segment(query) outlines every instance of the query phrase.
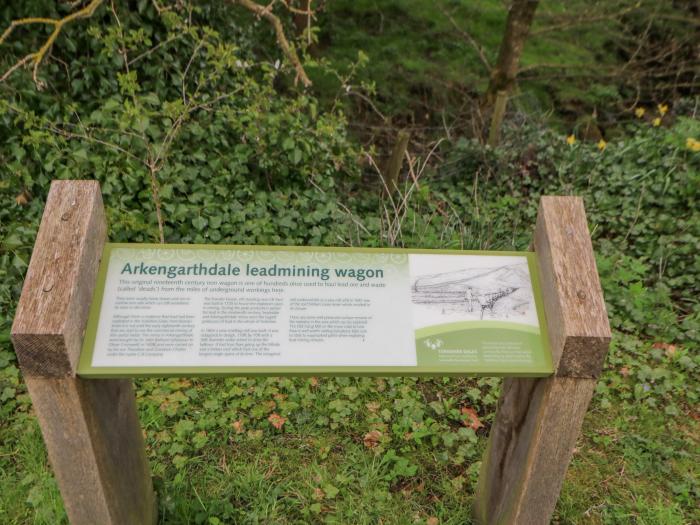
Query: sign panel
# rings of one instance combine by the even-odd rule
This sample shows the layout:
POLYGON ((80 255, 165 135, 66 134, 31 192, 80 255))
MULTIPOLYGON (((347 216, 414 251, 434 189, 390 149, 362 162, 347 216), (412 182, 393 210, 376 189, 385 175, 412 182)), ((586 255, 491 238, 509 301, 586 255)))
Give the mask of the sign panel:
POLYGON ((553 372, 534 253, 344 248, 134 244, 107 244, 104 250, 78 370, 79 375, 90 377, 200 375, 479 375, 545 376, 553 372))

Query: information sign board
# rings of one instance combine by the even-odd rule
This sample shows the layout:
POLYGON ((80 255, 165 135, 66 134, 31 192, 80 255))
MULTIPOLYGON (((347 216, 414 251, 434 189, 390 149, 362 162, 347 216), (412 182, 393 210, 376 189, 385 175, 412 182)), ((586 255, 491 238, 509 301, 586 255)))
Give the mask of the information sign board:
POLYGON ((79 375, 93 377, 228 375, 479 375, 546 376, 553 371, 544 317, 536 258, 531 252, 483 252, 389 249, 204 245, 112 244, 104 249, 78 370, 79 375))

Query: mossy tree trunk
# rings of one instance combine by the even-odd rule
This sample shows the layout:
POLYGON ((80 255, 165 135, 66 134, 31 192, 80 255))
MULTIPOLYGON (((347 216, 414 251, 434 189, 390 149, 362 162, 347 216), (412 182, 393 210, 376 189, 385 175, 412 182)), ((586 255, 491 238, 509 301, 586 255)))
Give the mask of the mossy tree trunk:
POLYGON ((481 116, 485 119, 490 117, 491 121, 488 132, 488 142, 493 148, 497 145, 508 102, 508 97, 513 89, 525 43, 540 0, 512 0, 506 21, 506 27, 498 54, 498 60, 492 70, 489 85, 481 102, 481 116))
POLYGON ((522 53, 539 4, 539 0, 513 0, 507 16, 505 32, 501 42, 497 62, 491 73, 489 85, 485 95, 485 107, 492 107, 500 90, 509 93, 514 85, 522 53))
POLYGON ((508 13, 505 30, 500 47, 497 62, 491 71, 489 84, 481 104, 481 112, 484 119, 491 117, 488 134, 489 138, 489 144, 493 146, 497 144, 501 125, 506 109, 507 99, 514 87, 521 57, 539 2, 538 0, 513 0, 508 13))

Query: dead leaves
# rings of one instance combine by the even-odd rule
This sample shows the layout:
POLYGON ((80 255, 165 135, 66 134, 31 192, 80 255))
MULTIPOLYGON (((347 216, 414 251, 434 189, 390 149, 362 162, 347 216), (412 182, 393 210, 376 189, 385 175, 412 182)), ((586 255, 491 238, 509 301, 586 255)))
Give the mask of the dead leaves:
POLYGON ((377 430, 372 430, 364 435, 363 440, 364 446, 370 449, 376 448, 379 444, 382 437, 382 433, 377 430))
POLYGON ((474 430, 475 431, 485 426, 480 420, 477 413, 473 408, 467 407, 461 407, 461 414, 464 416, 462 422, 465 426, 474 430))
POLYGON ((677 350, 677 346, 675 344, 671 344, 662 342, 657 342, 652 345, 652 348, 657 349, 663 350, 667 357, 672 357, 676 354, 677 350))
POLYGON ((30 202, 31 198, 31 196, 25 188, 24 190, 15 197, 15 201, 17 205, 24 206, 25 206, 30 202))
POLYGON ((268 420, 272 426, 276 428, 278 430, 280 430, 286 422, 288 418, 285 418, 276 413, 272 413, 268 418, 268 420))
POLYGON ((373 402, 369 402, 365 405, 368 411, 372 414, 376 414, 379 410, 381 408, 381 404, 375 401, 371 401, 373 402))

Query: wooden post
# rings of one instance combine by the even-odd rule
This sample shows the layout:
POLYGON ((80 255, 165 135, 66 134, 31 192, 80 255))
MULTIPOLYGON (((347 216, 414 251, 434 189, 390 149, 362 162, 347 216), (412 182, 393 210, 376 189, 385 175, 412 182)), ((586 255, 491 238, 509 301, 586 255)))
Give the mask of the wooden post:
POLYGON ((410 133, 404 129, 398 132, 397 140, 387 161, 381 173, 384 188, 382 191, 391 196, 399 190, 399 177, 408 145, 410 137, 410 133))
POLYGON ((508 99, 508 93, 502 90, 497 93, 495 103, 493 109, 489 131, 488 138, 488 145, 494 149, 498 144, 500 139, 500 133, 502 124, 506 111, 508 99))
POLYGON ((137 415, 132 382, 124 379, 84 380, 75 374, 102 251, 106 238, 106 224, 99 183, 95 181, 56 181, 52 183, 12 328, 12 339, 18 359, 42 432, 70 522, 75 525, 118 524, 150 525, 156 521, 155 499, 142 435, 137 415))
POLYGON ((541 197, 534 240, 541 276, 545 311, 555 367, 555 376, 538 379, 508 378, 504 382, 495 421, 492 428, 477 487, 474 512, 478 524, 545 524, 550 522, 575 444, 607 352, 611 334, 588 229, 582 199, 573 197, 541 197))

